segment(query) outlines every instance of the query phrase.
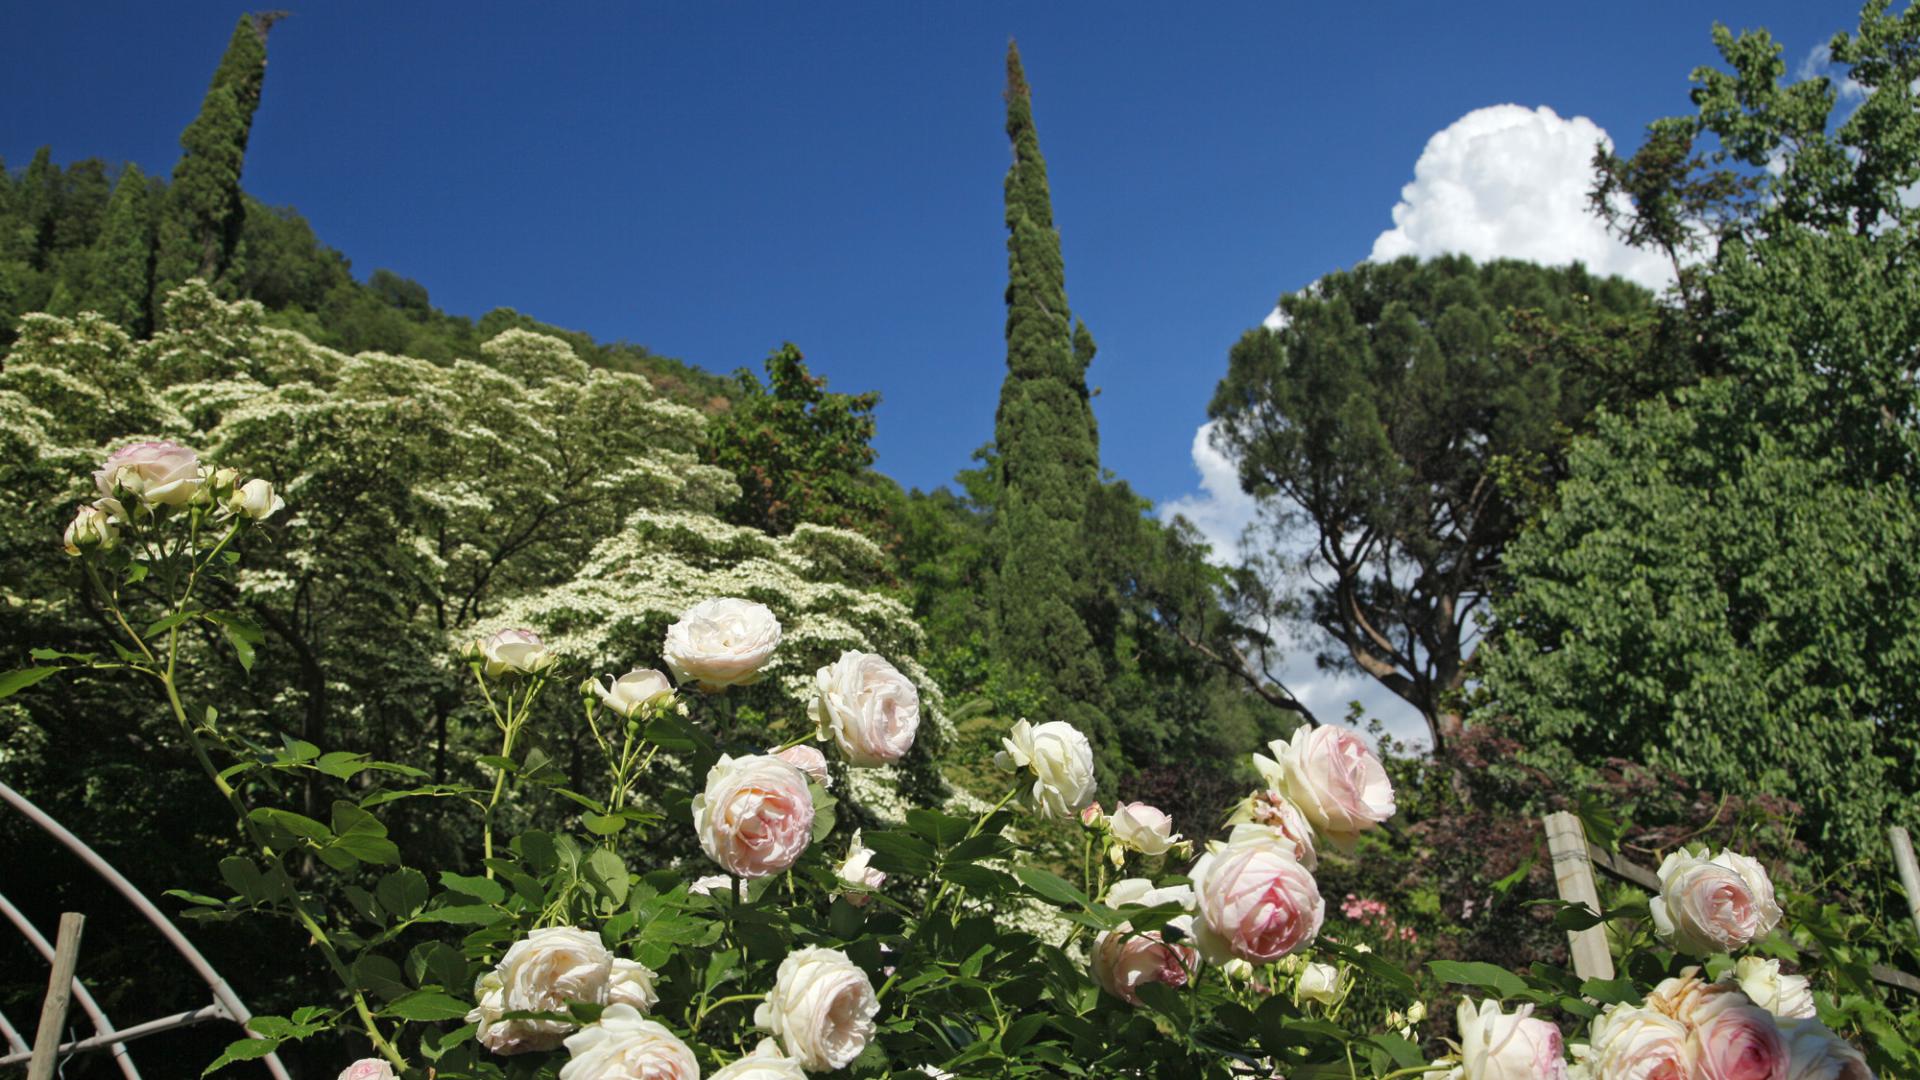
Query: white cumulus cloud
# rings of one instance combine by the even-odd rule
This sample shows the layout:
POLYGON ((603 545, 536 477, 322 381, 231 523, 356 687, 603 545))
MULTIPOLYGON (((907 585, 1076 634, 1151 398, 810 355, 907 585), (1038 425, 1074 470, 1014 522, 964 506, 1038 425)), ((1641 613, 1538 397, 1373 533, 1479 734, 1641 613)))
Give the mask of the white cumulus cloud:
POLYGON ((1586 117, 1561 118, 1551 107, 1529 108, 1508 104, 1474 110, 1430 138, 1392 212, 1394 227, 1377 236, 1369 258, 1378 261, 1409 255, 1428 257, 1458 252, 1482 261, 1505 257, 1559 266, 1578 260, 1596 272, 1620 275, 1650 288, 1661 289, 1671 280, 1671 267, 1656 253, 1632 249, 1610 234, 1588 208, 1587 194, 1592 182, 1591 160, 1597 144, 1613 145, 1606 131, 1586 117))
POLYGON ((1163 503, 1158 515, 1168 522, 1177 515, 1186 518, 1212 547, 1212 561, 1221 565, 1237 565, 1240 560, 1240 542, 1243 531, 1258 517, 1255 499, 1241 490, 1236 464, 1212 444, 1213 421, 1208 421, 1196 430, 1191 446, 1191 458, 1200 476, 1201 491, 1163 503))

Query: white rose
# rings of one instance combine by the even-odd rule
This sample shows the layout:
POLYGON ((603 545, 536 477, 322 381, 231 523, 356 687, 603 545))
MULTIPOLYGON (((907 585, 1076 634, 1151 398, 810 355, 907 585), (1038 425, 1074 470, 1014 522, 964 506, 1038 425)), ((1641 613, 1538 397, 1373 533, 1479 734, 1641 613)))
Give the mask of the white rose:
POLYGON ((995 764, 1002 769, 1029 768, 1037 776, 1031 792, 1042 815, 1067 820, 1092 800, 1096 783, 1091 747, 1084 735, 1065 721, 1051 721, 1035 726, 1023 719, 1015 724, 1008 738, 1003 740, 1004 750, 995 754, 995 764))
POLYGON ((1300 969, 1295 982, 1295 1000, 1308 1000, 1331 1006, 1340 998, 1340 977, 1338 969, 1332 965, 1317 963, 1307 963, 1300 969))
POLYGON ((1270 786, 1281 790, 1318 832, 1341 850, 1352 851, 1360 833, 1376 827, 1397 812, 1392 785, 1376 755, 1355 732, 1335 727, 1303 727, 1296 729, 1290 740, 1269 743, 1273 759, 1255 753, 1254 762, 1270 786))
POLYGON ((1810 1019, 1817 1015, 1808 980, 1802 976, 1781 972, 1778 960, 1743 955, 1736 963, 1734 968, 1723 974, 1721 982, 1735 982, 1753 1003, 1782 1018, 1810 1019))
POLYGON ((668 668, 681 683, 694 682, 710 692, 757 682, 780 642, 783 630, 771 610, 759 603, 737 598, 723 598, 704 600, 686 611, 668 630, 663 651, 668 668))
POLYGON ((847 650, 837 661, 816 671, 814 696, 807 707, 822 741, 831 738, 851 765, 876 766, 897 761, 912 747, 919 723, 919 700, 916 688, 882 656, 847 650))
POLYGON ((815 947, 797 950, 786 957, 777 970, 775 987, 756 1011, 755 1024, 779 1037, 787 1052, 809 1071, 838 1070, 857 1058, 874 1035, 879 1005, 866 973, 840 951, 815 947))
POLYGON ((1170 903, 1177 904, 1184 909, 1192 910, 1195 904, 1195 895, 1191 885, 1180 885, 1157 887, 1149 880, 1144 878, 1128 878, 1115 882, 1108 890, 1105 901, 1109 907, 1117 908, 1130 905, 1155 907, 1170 903))
POLYGON ((171 442, 161 441, 130 444, 114 452, 100 470, 93 474, 100 495, 113 496, 122 491, 135 496, 148 505, 185 506, 198 494, 204 482, 195 451, 171 442))
POLYGON ((772 1039, 763 1039, 753 1052, 713 1073, 709 1080, 805 1080, 805 1073, 797 1059, 783 1055, 772 1039))
POLYGON ((475 994, 478 1004, 465 1018, 478 1026, 476 1038, 495 1053, 504 1055, 556 1049, 574 1024, 557 1020, 502 1020, 502 1013, 513 1011, 565 1012, 569 1002, 601 1003, 605 1001, 614 960, 596 934, 570 927, 554 927, 534 931, 510 947, 496 966, 476 981, 475 994))
POLYGON ((366 1058, 355 1062, 340 1073, 337 1080, 396 1080, 396 1076, 387 1060, 380 1058, 366 1058))
POLYGON ((699 1080, 700 1068, 690 1048, 662 1024, 643 1018, 631 1005, 617 1004, 608 1007, 597 1022, 564 1040, 570 1059, 559 1071, 560 1080, 699 1080))
POLYGON ((1873 1080, 1873 1074, 1861 1052, 1815 1019, 1788 1019, 1781 1024, 1781 1031, 1786 1043, 1789 1058, 1785 1074, 1786 1080, 1873 1080))
POLYGON ((500 631, 479 643, 478 650, 484 662, 487 676, 498 678, 508 674, 527 675, 545 672, 559 660, 544 644, 538 635, 529 629, 508 629, 500 631))
POLYGON ((284 500, 277 495, 271 482, 262 478, 253 478, 230 494, 226 507, 227 513, 241 515, 256 521, 267 519, 284 507, 284 500))
POLYGON ((800 769, 825 789, 830 789, 833 783, 825 756, 816 748, 803 744, 797 744, 772 755, 800 769))
POLYGON ((118 501, 110 497, 102 497, 93 503, 80 507, 64 534, 64 549, 68 554, 77 556, 88 550, 110 550, 118 545, 120 537, 120 524, 127 520, 126 512, 118 501))
POLYGON ((1470 1001, 1462 1001, 1457 1014, 1462 1069, 1465 1080, 1565 1080, 1568 1076, 1561 1034, 1552 1023, 1532 1018, 1532 1005, 1522 1005, 1516 1013, 1504 1014, 1496 1001, 1487 1000, 1475 1007, 1470 1001))
POLYGON ((837 868, 836 873, 841 881, 861 891, 845 893, 843 898, 855 906, 864 906, 870 898, 865 894, 879 889, 886 880, 886 874, 871 867, 871 862, 874 852, 861 844, 860 830, 856 830, 847 856, 837 868))
POLYGON ((610 677, 604 686, 597 681, 593 683, 595 692, 608 709, 624 717, 631 718, 643 710, 662 706, 672 699, 673 687, 665 675, 657 670, 637 668, 615 679, 610 677))
POLYGON ((1113 838, 1122 846, 1149 856, 1165 854, 1181 837, 1172 831, 1172 819, 1162 811, 1145 803, 1120 803, 1109 818, 1113 838))
POLYGON ((1649 903, 1658 936, 1679 952, 1701 956, 1738 949, 1771 931, 1782 917, 1769 878, 1758 862, 1726 849, 1710 859, 1704 846, 1696 851, 1685 849, 1669 854, 1658 869, 1662 892, 1649 903))
POLYGON ((724 874, 700 876, 690 884, 688 890, 690 895, 710 896, 716 893, 731 895, 732 879, 724 874))
POLYGON ((621 1004, 629 1005, 642 1013, 650 1012, 659 999, 654 984, 658 974, 636 961, 623 958, 613 958, 603 1002, 608 1005, 621 1004))
POLYGON ((810 843, 814 809, 805 774, 791 764, 771 755, 751 755, 738 758, 723 755, 709 771, 704 789, 692 799, 691 810, 703 851, 728 873, 743 878, 759 878, 783 872, 794 864, 810 843))
POLYGON ((1297 806, 1279 790, 1271 788, 1252 794, 1230 820, 1269 828, 1289 845, 1295 858, 1310 870, 1317 869, 1317 852, 1314 840, 1314 830, 1297 806))
POLYGON ((1607 1008, 1593 1023, 1588 1046, 1579 1054, 1598 1080, 1661 1080, 1667 1076, 1683 1080, 1694 1076, 1695 1052, 1687 1025, 1650 1007, 1613 1005, 1607 1008))

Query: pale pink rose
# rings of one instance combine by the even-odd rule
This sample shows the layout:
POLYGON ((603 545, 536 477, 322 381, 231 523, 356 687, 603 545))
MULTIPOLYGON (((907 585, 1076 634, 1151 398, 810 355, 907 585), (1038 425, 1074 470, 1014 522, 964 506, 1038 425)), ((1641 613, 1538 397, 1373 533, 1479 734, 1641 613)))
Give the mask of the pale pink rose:
POLYGON ((1197 900, 1196 939, 1206 956, 1220 962, 1232 956, 1263 964, 1299 950, 1312 942, 1322 925, 1326 907, 1312 875, 1279 844, 1262 837, 1250 835, 1207 853, 1197 862, 1191 875, 1197 900))
POLYGON ((516 628, 502 630, 481 641, 477 647, 487 675, 496 678, 508 675, 530 675, 545 672, 557 663, 558 659, 544 644, 538 634, 529 629, 516 628))
POLYGON ((787 748, 774 755, 780 759, 798 768, 824 788, 831 788, 831 776, 826 757, 812 745, 800 744, 787 748))
POLYGON ((814 694, 807 708, 821 740, 832 739, 849 764, 868 768, 898 761, 912 748, 919 724, 919 698, 915 686, 891 664, 878 654, 846 651, 837 661, 816 671, 814 694))
POLYGON ((1782 1022, 1783 1033, 1789 1048, 1789 1061, 1785 1080, 1873 1080, 1873 1074, 1861 1052, 1814 1019, 1789 1019, 1782 1022))
POLYGON ((396 1075, 387 1061, 381 1058, 366 1058, 355 1062, 340 1073, 337 1080, 395 1080, 396 1075))
POLYGON ((1272 787, 1279 788, 1318 832, 1339 849, 1351 851, 1360 833, 1376 827, 1396 813, 1394 791, 1382 765, 1361 737, 1345 728, 1303 726, 1295 730, 1289 742, 1275 741, 1268 745, 1275 758, 1254 755, 1255 763, 1272 787))
POLYGON ((1709 859, 1705 847, 1696 850, 1683 849, 1668 855, 1658 870, 1662 892, 1649 903, 1658 936, 1679 952, 1701 956, 1738 949, 1774 929, 1781 917, 1769 878, 1756 861, 1727 850, 1709 859))
POLYGON ((565 1012, 569 1002, 604 1004, 615 960, 595 933, 570 927, 552 927, 534 931, 510 947, 496 966, 478 978, 475 989, 476 1006, 465 1019, 477 1025, 476 1038, 492 1052, 505 1055, 556 1049, 575 1025, 560 1020, 504 1020, 503 1013, 516 1011, 565 1012))
POLYGON ((193 499, 203 485, 197 454, 190 449, 168 441, 131 443, 114 452, 94 475, 97 488, 103 496, 114 496, 118 490, 133 495, 148 505, 183 506, 193 499))
POLYGON ((806 1080, 806 1075, 797 1059, 784 1055, 772 1039, 762 1039, 754 1051, 713 1073, 707 1080, 806 1080))
POLYGON ((1120 803, 1111 815, 1110 825, 1115 841, 1127 848, 1148 855, 1163 855, 1182 838, 1172 832, 1172 819, 1162 811, 1145 803, 1120 803))
POLYGON ((252 478, 229 495, 225 511, 229 514, 241 515, 255 521, 262 521, 272 516, 284 507, 284 499, 276 493, 271 482, 263 478, 252 478))
POLYGON ((755 1012, 755 1025, 778 1036, 786 1052, 810 1072, 839 1070, 858 1057, 877 1030, 874 1019, 880 1008, 867 974, 840 951, 815 947, 797 950, 786 957, 777 969, 775 986, 755 1012))
POLYGON ((1734 983, 1755 1004, 1781 1018, 1810 1019, 1817 1014, 1808 980, 1802 976, 1781 972, 1779 960, 1743 955, 1734 967, 1723 974, 1720 981, 1734 983))
POLYGON ((871 866, 871 859, 875 853, 862 844, 860 831, 856 829, 847 858, 838 866, 836 873, 840 880, 861 891, 850 891, 843 894, 847 902, 857 907, 865 905, 869 899, 867 893, 878 890, 884 885, 887 875, 871 866))
POLYGON ((606 1008, 598 1021, 564 1040, 570 1059, 559 1070, 560 1080, 700 1080, 700 1068, 690 1048, 662 1024, 645 1019, 631 1005, 615 1004, 606 1008))
POLYGON ((119 501, 109 497, 103 497, 90 504, 81 506, 63 534, 64 548, 69 555, 79 556, 84 552, 94 550, 107 551, 117 546, 120 539, 120 527, 128 518, 119 501))
POLYGON ((1252 824, 1270 828, 1290 846, 1296 859, 1310 870, 1317 869, 1317 851, 1315 845, 1313 828, 1296 805, 1277 789, 1268 789, 1251 795, 1247 804, 1247 814, 1252 824))
POLYGON ((1747 1003, 1745 996, 1732 983, 1718 983, 1702 980, 1698 966, 1683 968, 1679 975, 1664 979, 1648 992, 1645 1004, 1691 1028, 1696 1022, 1696 1013, 1708 1003, 1727 995, 1733 995, 1742 1004, 1747 1003))
POLYGON ((1561 1033, 1552 1023, 1531 1017, 1532 1005, 1523 1005, 1513 1014, 1502 1013, 1498 1003, 1490 1000, 1475 1004, 1464 1000, 1457 1011, 1463 1080, 1566 1080, 1568 1073, 1561 1033))
POLYGON ((1083 825, 1090 828, 1098 827, 1102 822, 1104 815, 1101 805, 1098 801, 1094 801, 1080 811, 1080 818, 1083 825))
POLYGON ((1693 1076, 1694 1054, 1688 1026, 1652 1008, 1612 1004, 1594 1021, 1585 1057, 1595 1080, 1689 1080, 1693 1076))
POLYGON ((654 984, 658 974, 636 961, 617 957, 612 960, 604 1001, 606 1005, 627 1004, 642 1013, 648 1013, 659 1000, 654 984))
POLYGON ((779 873, 791 867, 810 844, 814 811, 804 772, 787 762, 765 754, 736 758, 722 756, 709 772, 704 790, 692 800, 692 815, 704 851, 725 870, 740 878, 757 878, 779 873))
POLYGON ((1200 962, 1196 949, 1186 945, 1166 942, 1158 930, 1133 935, 1130 923, 1124 923, 1116 929, 1102 933, 1093 946, 1091 959, 1092 975, 1100 988, 1131 1005, 1139 1005, 1138 988, 1146 983, 1159 983, 1175 988, 1184 987, 1200 962))
POLYGON ((608 709, 624 717, 631 718, 647 710, 657 709, 671 702, 673 697, 673 687, 664 674, 654 669, 637 668, 617 678, 609 678, 605 685, 596 681, 591 684, 599 698, 608 709))
POLYGON ((1785 1039, 1772 1014, 1748 1002, 1743 994, 1731 993, 1712 997, 1693 1010, 1696 1080, 1786 1080, 1789 1055, 1785 1039))
POLYGON ((758 681, 783 636, 780 624, 770 609, 760 603, 736 598, 721 598, 702 601, 686 611, 667 631, 663 652, 668 668, 681 683, 695 682, 710 693, 758 681))

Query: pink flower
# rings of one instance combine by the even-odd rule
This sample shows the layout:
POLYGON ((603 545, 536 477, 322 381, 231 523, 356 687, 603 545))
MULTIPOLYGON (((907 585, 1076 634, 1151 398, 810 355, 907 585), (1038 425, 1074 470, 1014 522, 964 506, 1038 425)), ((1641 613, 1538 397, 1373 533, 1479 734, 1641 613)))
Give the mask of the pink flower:
POLYGON ((394 1080, 395 1074, 388 1062, 380 1058, 366 1058, 355 1062, 340 1073, 337 1080, 394 1080))
POLYGON ((197 456, 193 450, 168 441, 131 443, 114 452, 94 475, 97 488, 103 496, 114 496, 118 490, 137 496, 143 503, 176 506, 185 505, 199 492, 202 482, 197 456))
POLYGON ((880 766, 900 760, 912 747, 919 727, 919 698, 915 686, 888 661, 877 654, 846 651, 832 664, 817 670, 815 677, 815 694, 808 707, 820 739, 832 739, 849 764, 862 767, 880 766))
POLYGON ((1313 829, 1299 809, 1280 790, 1268 789, 1255 793, 1249 800, 1248 809, 1252 822, 1272 829, 1292 846, 1294 857, 1311 871, 1317 867, 1317 858, 1313 829))
POLYGON ((1457 1011, 1462 1068, 1466 1080, 1566 1080, 1568 1074, 1561 1033, 1552 1023, 1531 1017, 1532 1005, 1523 1005, 1513 1014, 1502 1013, 1498 1003, 1490 1000, 1475 1004, 1464 1000, 1457 1011))
POLYGON ((1220 960, 1236 957, 1255 963, 1268 962, 1303 948, 1315 938, 1324 920, 1324 902, 1311 874, 1265 828, 1240 832, 1225 846, 1202 857, 1191 874, 1198 900, 1196 939, 1208 957, 1220 960))
POLYGON ((1351 850, 1361 832, 1374 828, 1395 814, 1396 806, 1391 783, 1377 757, 1358 735, 1341 727, 1302 727, 1295 730, 1290 742, 1274 741, 1268 745, 1276 757, 1270 759, 1256 753, 1253 760, 1271 786, 1280 788, 1311 825, 1340 849, 1351 850))
POLYGON ((1666 856, 1658 871, 1662 892, 1649 903, 1657 934, 1677 951, 1698 956, 1735 950, 1772 930, 1782 918, 1766 871, 1754 860, 1725 849, 1709 859, 1706 847, 1696 850, 1682 849, 1666 856))
POLYGON ((1789 1019, 1782 1022, 1783 1034, 1789 1049, 1787 1080, 1873 1080, 1873 1074, 1859 1050, 1840 1038, 1815 1019, 1789 1019))
POLYGON ((1742 993, 1724 993, 1705 999, 1692 1012, 1693 1029, 1692 1038, 1696 1053, 1695 1076, 1700 1080, 1785 1080, 1790 1056, 1788 1046, 1771 1013, 1751 1004, 1742 993))
POLYGON ((1103 816, 1103 811, 1100 803, 1096 801, 1091 803, 1080 811, 1080 818, 1084 826, 1091 827, 1097 827, 1103 816))
POLYGON ((1110 825, 1115 840, 1124 847, 1150 856, 1164 854, 1181 838, 1172 832, 1172 819, 1162 811, 1145 803, 1119 803, 1112 815, 1110 825))
POLYGON ((705 852, 726 871, 743 879, 775 875, 791 867, 810 843, 814 811, 804 772, 787 762, 765 754, 734 758, 723 755, 709 772, 704 790, 692 800, 692 811, 697 832, 705 852))
POLYGON ((1148 983, 1160 983, 1177 988, 1185 986, 1190 973, 1198 968, 1199 958, 1197 951, 1189 946, 1164 942, 1160 931, 1132 934, 1129 925, 1124 923, 1118 929, 1103 933, 1095 943, 1092 953, 1091 963, 1094 979, 1103 989, 1131 1005, 1139 1005, 1138 987, 1148 983))
POLYGON ((824 788, 831 787, 831 779, 826 758, 821 751, 812 746, 803 743, 789 747, 773 755, 799 769, 824 788))

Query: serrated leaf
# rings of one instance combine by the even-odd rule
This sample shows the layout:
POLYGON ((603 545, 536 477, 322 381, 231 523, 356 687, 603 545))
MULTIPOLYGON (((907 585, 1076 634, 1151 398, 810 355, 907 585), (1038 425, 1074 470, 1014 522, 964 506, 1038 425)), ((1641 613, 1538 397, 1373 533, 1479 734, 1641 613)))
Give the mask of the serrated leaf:
POLYGON ((376 887, 374 895, 381 908, 396 918, 408 918, 426 904, 429 891, 427 880, 422 873, 411 868, 404 867, 390 872, 383 876, 376 887))
POLYGON ((209 1065, 204 1069, 201 1075, 206 1076, 227 1065, 235 1062, 260 1059, 275 1052, 280 1044, 280 1040, 267 1038, 260 1039, 245 1039, 232 1043, 209 1065))
POLYGON ((1063 906, 1090 907, 1090 902, 1084 893, 1067 881, 1049 872, 1035 867, 1021 866, 1014 869, 1014 876, 1031 891, 1042 898, 1063 906))
POLYGON ((441 991, 417 990, 399 997, 381 1010, 380 1016, 415 1021, 429 1022, 464 1018, 471 1009, 469 1004, 441 991))
POLYGON ((1529 987, 1520 977, 1496 965, 1484 962, 1436 960, 1428 962, 1427 967, 1442 981, 1492 990, 1500 998, 1520 997, 1528 994, 1529 987))
POLYGON ((505 888, 499 882, 480 876, 470 876, 457 874, 450 871, 440 871, 439 880, 442 887, 450 891, 472 897, 484 903, 495 904, 503 903, 506 896, 505 888))

